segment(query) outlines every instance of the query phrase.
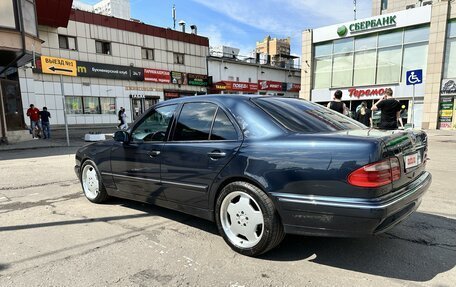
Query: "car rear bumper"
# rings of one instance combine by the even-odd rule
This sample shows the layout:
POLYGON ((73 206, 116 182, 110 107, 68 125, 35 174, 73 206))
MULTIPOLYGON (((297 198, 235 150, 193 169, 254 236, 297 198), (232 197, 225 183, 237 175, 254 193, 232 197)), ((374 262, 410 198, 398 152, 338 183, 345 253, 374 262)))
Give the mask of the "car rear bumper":
POLYGON ((432 180, 432 175, 428 172, 424 172, 422 175, 406 186, 395 192, 379 198, 372 199, 317 196, 302 195, 287 193, 271 193, 275 198, 278 205, 286 233, 295 234, 323 236, 348 237, 355 237, 378 234, 386 231, 405 219, 417 209, 421 202, 421 198, 430 185, 432 180))

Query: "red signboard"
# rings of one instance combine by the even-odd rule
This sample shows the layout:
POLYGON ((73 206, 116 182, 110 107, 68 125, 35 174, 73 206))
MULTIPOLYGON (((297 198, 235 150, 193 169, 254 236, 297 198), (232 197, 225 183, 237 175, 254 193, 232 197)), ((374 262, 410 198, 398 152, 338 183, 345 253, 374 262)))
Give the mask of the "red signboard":
POLYGON ((160 83, 171 83, 171 79, 170 72, 165 70, 151 69, 146 69, 145 67, 144 72, 144 81, 160 83))
POLYGON ((219 90, 229 90, 233 91, 252 92, 257 92, 258 90, 258 84, 254 83, 243 82, 223 81, 222 82, 218 82, 214 84, 214 87, 219 90))
POLYGON ((301 88, 301 85, 300 84, 292 83, 288 83, 287 90, 289 92, 299 92, 301 88))
POLYGON ((282 82, 270 81, 262 80, 258 80, 259 90, 279 91, 283 91, 283 84, 282 82))
POLYGON ((367 89, 363 89, 350 88, 348 91, 350 97, 354 97, 359 98, 363 96, 379 96, 384 95, 385 91, 385 88, 377 88, 367 89))

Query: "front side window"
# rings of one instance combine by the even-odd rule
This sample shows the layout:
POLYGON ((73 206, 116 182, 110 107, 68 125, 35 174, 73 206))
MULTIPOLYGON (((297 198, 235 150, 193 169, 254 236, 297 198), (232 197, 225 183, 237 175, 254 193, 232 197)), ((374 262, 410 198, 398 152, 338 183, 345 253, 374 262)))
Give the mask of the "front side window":
POLYGON ((160 141, 165 140, 168 127, 173 117, 177 105, 173 105, 165 106, 157 108, 148 115, 142 119, 140 123, 136 126, 132 132, 132 140, 141 142, 160 141))
POLYGON ((207 103, 186 103, 183 107, 177 122, 176 128, 174 134, 173 140, 178 141, 195 141, 208 140, 212 124, 217 107, 215 104, 207 103))

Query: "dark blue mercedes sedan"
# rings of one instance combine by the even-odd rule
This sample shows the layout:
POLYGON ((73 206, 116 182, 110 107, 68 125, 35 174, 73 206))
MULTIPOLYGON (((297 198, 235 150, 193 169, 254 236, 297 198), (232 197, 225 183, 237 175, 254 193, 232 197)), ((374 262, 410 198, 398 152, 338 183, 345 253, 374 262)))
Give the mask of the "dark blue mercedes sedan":
POLYGON ((87 199, 95 203, 105 202, 110 196, 146 202, 173 209, 214 221, 227 244, 234 250, 242 254, 252 256, 262 254, 278 245, 286 233, 319 236, 355 237, 382 233, 406 218, 418 208, 424 193, 431 183, 431 174, 425 170, 427 155, 427 135, 421 131, 382 131, 370 129, 347 117, 308 101, 288 98, 245 95, 210 95, 182 98, 160 103, 149 110, 126 131, 115 132, 114 140, 100 142, 78 149, 75 169, 87 199))

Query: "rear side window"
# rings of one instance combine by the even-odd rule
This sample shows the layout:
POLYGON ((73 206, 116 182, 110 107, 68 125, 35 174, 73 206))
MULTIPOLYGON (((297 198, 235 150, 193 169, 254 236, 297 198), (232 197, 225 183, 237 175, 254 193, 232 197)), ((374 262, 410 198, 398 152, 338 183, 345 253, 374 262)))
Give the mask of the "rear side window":
POLYGON ((223 110, 219 109, 218 108, 216 117, 214 121, 213 127, 210 138, 212 140, 237 140, 238 136, 235 128, 223 110))
POLYGON ((297 99, 285 98, 257 98, 252 100, 266 112, 287 128, 296 132, 310 133, 325 132, 359 129, 367 127, 348 117, 316 104, 306 101, 297 99))
POLYGON ((217 110, 217 105, 209 103, 186 103, 183 107, 177 122, 174 134, 173 140, 178 141, 185 141, 208 140, 212 124, 215 114, 217 110))

